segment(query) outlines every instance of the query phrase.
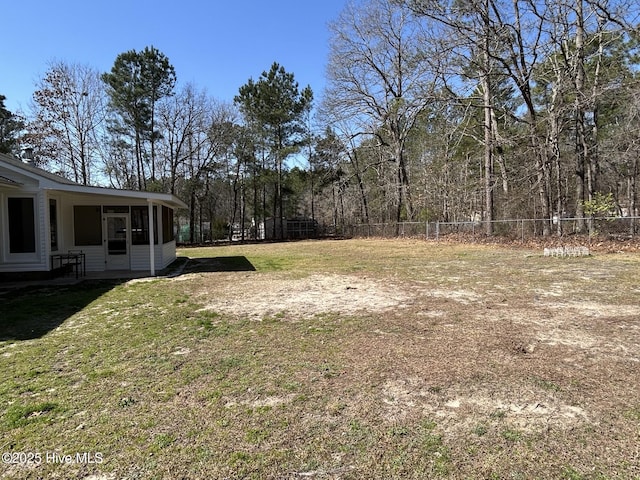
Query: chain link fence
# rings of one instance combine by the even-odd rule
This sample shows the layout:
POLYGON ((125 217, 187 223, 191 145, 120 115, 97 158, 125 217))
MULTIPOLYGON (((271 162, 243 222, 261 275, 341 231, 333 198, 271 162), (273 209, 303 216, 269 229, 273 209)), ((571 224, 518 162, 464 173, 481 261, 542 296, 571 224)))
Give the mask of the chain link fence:
MULTIPOLYGON (((592 236, 603 236, 609 238, 631 238, 640 235, 640 217, 586 217, 584 218, 556 218, 552 220, 538 219, 518 219, 496 220, 492 221, 492 235, 513 239, 519 239, 523 241, 528 238, 542 236, 546 226, 552 235, 559 236, 566 236, 578 233, 588 233, 592 236)), ((453 234, 461 234, 482 237, 486 237, 486 222, 480 221, 445 222, 436 221, 434 222, 410 222, 361 224, 348 227, 346 233, 350 236, 364 238, 372 237, 385 238, 392 238, 401 237, 435 239, 453 234)))

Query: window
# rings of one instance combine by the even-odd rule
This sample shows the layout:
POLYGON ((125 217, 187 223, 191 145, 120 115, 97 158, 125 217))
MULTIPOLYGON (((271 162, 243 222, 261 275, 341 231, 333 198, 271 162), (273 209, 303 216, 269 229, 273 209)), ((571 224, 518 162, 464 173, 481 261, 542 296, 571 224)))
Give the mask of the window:
POLYGON ((36 249, 34 198, 10 198, 8 200, 9 239, 9 249, 10 253, 35 253, 36 249))
POLYGON ((57 201, 54 199, 49 199, 49 212, 50 234, 50 242, 52 251, 58 251, 58 236, 57 213, 57 201))
POLYGON ((173 209, 167 208, 169 207, 162 206, 162 225, 163 243, 168 243, 174 240, 174 227, 173 220, 174 222, 173 213, 173 209))
POLYGON ((102 245, 101 206, 74 206, 74 241, 76 246, 81 246, 102 245))
MULTIPOLYGON (((133 245, 149 245, 149 233, 148 210, 148 206, 131 206, 131 240, 133 245)), ((153 223, 154 229, 154 244, 158 244, 157 213, 157 207, 153 206, 153 215, 154 219, 153 223)))

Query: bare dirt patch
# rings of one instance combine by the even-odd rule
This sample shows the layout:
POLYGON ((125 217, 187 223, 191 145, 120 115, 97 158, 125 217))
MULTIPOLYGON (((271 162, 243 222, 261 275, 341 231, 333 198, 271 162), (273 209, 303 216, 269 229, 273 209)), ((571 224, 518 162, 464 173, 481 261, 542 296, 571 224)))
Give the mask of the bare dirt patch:
POLYGON ((352 315, 359 312, 379 312, 401 307, 410 300, 412 295, 397 285, 383 283, 376 279, 346 275, 325 275, 317 274, 298 279, 283 278, 282 276, 272 274, 259 276, 255 275, 247 275, 242 283, 241 292, 236 288, 224 284, 224 276, 215 276, 216 285, 209 289, 205 287, 199 292, 200 299, 207 299, 204 309, 253 319, 257 319, 277 315, 293 318, 308 318, 327 313, 338 313, 346 315, 352 315))
POLYGON ((463 391, 448 390, 444 393, 433 387, 427 386, 422 378, 410 377, 405 379, 387 382, 382 389, 383 400, 387 407, 388 420, 397 422, 409 415, 421 414, 437 420, 443 430, 451 434, 464 434, 472 431, 476 425, 498 420, 506 425, 513 426, 528 433, 542 432, 549 428, 570 429, 581 423, 588 421, 587 413, 579 406, 566 404, 559 398, 541 389, 525 391, 493 391, 485 387, 463 391))
MULTIPOLYGON (((361 314, 374 315, 371 325, 353 336, 341 347, 349 352, 343 362, 360 378, 380 378, 377 394, 370 398, 359 396, 357 403, 381 409, 383 421, 390 425, 402 424, 416 418, 430 418, 437 422, 439 431, 451 438, 460 438, 492 428, 509 438, 525 435, 543 435, 550 430, 566 432, 599 424, 612 400, 598 386, 614 368, 624 378, 640 360, 640 344, 638 337, 640 310, 637 306, 576 298, 572 283, 559 280, 543 286, 525 279, 522 285, 514 285, 498 277, 480 283, 463 277, 447 284, 415 279, 333 274, 317 274, 296 278, 276 273, 249 273, 241 277, 220 273, 191 277, 198 286, 197 297, 207 310, 252 320, 276 317, 283 320, 318 320, 320 326, 323 314, 346 316, 361 314), (575 395, 575 385, 589 385, 590 393, 575 395)), ((228 405, 270 406, 291 402, 292 396, 228 400, 228 405)), ((352 407, 329 408, 345 415, 356 407, 352 407)), ((599 271, 582 273, 588 280, 599 271)), ((557 272, 547 272, 542 275, 556 276, 557 272)))

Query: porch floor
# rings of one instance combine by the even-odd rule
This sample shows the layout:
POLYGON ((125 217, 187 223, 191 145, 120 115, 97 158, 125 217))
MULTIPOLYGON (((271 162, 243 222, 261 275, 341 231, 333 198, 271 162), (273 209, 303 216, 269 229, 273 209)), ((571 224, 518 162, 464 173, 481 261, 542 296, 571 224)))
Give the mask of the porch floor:
POLYGON ((28 280, 11 282, 13 281, 8 281, 0 283, 0 295, 16 289, 32 287, 41 287, 66 286, 75 285, 86 281, 130 279, 150 277, 150 271, 133 272, 129 271, 109 271, 107 272, 87 272, 86 276, 81 276, 77 278, 73 274, 56 277, 52 279, 28 280))
POLYGON ((48 279, 17 281, 8 281, 0 283, 0 296, 18 288, 57 286, 66 286, 79 284, 86 281, 111 280, 127 280, 144 278, 157 278, 180 275, 187 263, 188 258, 179 258, 166 268, 156 273, 155 277, 151 277, 150 271, 115 270, 96 272, 86 272, 86 275, 76 278, 75 274, 71 273, 67 275, 48 279))

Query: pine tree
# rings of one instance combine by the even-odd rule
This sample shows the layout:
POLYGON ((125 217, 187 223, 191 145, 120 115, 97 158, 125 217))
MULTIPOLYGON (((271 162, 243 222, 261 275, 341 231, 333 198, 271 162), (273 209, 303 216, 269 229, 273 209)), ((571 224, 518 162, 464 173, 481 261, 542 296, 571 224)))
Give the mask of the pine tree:
POLYGON ((155 143, 159 134, 155 131, 157 102, 164 97, 172 95, 176 81, 175 70, 165 55, 152 46, 140 52, 133 50, 118 55, 110 72, 101 75, 107 86, 107 92, 111 101, 111 106, 117 117, 112 123, 112 131, 121 134, 127 132, 132 136, 135 155, 135 174, 137 186, 141 190, 145 189, 147 176, 155 180, 155 143), (145 149, 150 144, 150 153, 145 149), (149 168, 145 169, 145 163, 149 163, 149 168))
POLYGON ((0 95, 0 153, 12 153, 16 155, 18 154, 18 135, 24 127, 24 123, 21 119, 6 108, 4 103, 6 99, 5 95, 0 95))

